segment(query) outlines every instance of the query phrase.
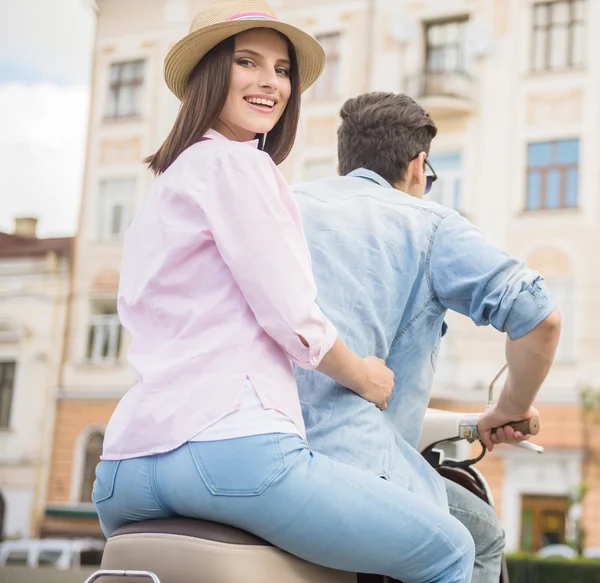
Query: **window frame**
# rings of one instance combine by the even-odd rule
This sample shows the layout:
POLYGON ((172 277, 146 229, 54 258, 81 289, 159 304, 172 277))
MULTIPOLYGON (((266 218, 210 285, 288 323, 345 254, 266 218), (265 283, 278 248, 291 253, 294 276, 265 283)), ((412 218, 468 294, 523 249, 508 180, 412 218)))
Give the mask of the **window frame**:
POLYGON ((120 356, 123 339, 123 329, 117 311, 116 302, 110 301, 92 300, 89 318, 87 328, 87 343, 85 351, 85 361, 89 364, 115 364, 120 360, 120 356), (104 346, 107 344, 106 354, 104 354, 104 346), (111 310, 114 305, 114 312, 111 310))
POLYGON ((88 433, 83 443, 82 457, 81 478, 79 486, 78 499, 78 503, 87 504, 93 503, 91 496, 95 477, 95 468, 99 462, 102 451, 102 447, 104 439, 104 431, 97 429, 88 433), (99 435, 101 438, 99 452, 99 456, 94 456, 94 460, 90 460, 90 453, 89 449, 93 439, 97 438, 99 435))
POLYGON ((121 243, 132 219, 138 182, 137 177, 128 175, 126 176, 109 176, 103 177, 98 181, 97 196, 97 206, 96 204, 98 218, 97 231, 97 241, 104 243, 121 243), (120 222, 120 231, 116 234, 112 232, 112 224, 114 217, 114 210, 118 205, 120 203, 123 210, 120 222), (131 188, 128 195, 107 186, 111 183, 120 183, 131 182, 131 188))
POLYGON ((430 20, 423 22, 424 30, 425 58, 424 75, 447 74, 451 74, 469 76, 466 56, 466 28, 469 22, 469 15, 457 15, 447 18, 434 20, 430 20), (444 68, 438 70, 430 68, 430 58, 433 48, 440 50, 442 46, 445 52, 449 46, 455 46, 458 53, 462 58, 462 69, 460 65, 456 70, 451 70, 444 68), (444 27, 452 24, 459 24, 463 26, 462 37, 459 33, 459 39, 454 43, 445 43, 434 48, 430 42, 429 33, 432 28, 437 27, 444 27))
POLYGON ((0 360, 0 430, 5 430, 10 428, 14 401, 17 370, 17 361, 13 359, 7 359, 5 360, 0 360), (7 401, 8 403, 6 412, 5 413, 1 407, 5 391, 8 393, 7 401), (4 370, 12 368, 12 374, 7 374, 4 370), (6 387, 6 379, 10 379, 10 386, 6 387))
POLYGON ((121 120, 141 117, 143 108, 141 95, 146 81, 147 65, 147 58, 137 58, 110 63, 109 68, 109 74, 107 98, 104 115, 104 120, 121 120), (131 89, 135 95, 132 112, 122 113, 119 112, 119 106, 120 92, 127 88, 131 89), (134 66, 139 64, 139 69, 131 80, 123 81, 123 72, 127 66, 134 66), (113 101, 114 94, 114 112, 110 112, 109 109, 113 101), (117 80, 113 80, 115 76, 113 72, 118 69, 117 80))
POLYGON ((105 425, 98 423, 92 423, 82 427, 79 432, 76 439, 73 458, 73 470, 71 474, 71 482, 69 494, 69 502, 73 505, 81 505, 90 504, 90 502, 82 502, 81 497, 85 472, 86 454, 91 437, 96 434, 100 434, 105 435, 106 428, 105 425))
POLYGON ((312 88, 311 94, 312 100, 320 102, 337 100, 341 94, 340 85, 342 70, 342 62, 343 52, 342 48, 343 32, 338 30, 320 33, 314 36, 322 45, 325 51, 326 57, 326 62, 324 71, 314 84, 312 88), (328 49, 327 39, 335 39, 331 45, 334 50, 330 53, 328 49))
POLYGON ((524 208, 525 213, 544 211, 554 211, 577 210, 580 205, 580 172, 581 150, 581 139, 577 137, 569 137, 556 139, 528 141, 526 147, 525 201, 524 208), (530 145, 548 144, 552 147, 551 163, 545 166, 532 166, 529 153, 530 145), (559 205, 555 207, 547 206, 548 193, 546 187, 548 174, 552 171, 560 171, 559 200, 559 205), (577 162, 562 162, 554 161, 558 157, 557 152, 559 144, 566 142, 578 142, 577 162), (540 204, 536 207, 529 207, 530 189, 530 178, 533 173, 540 175, 540 204), (567 205, 568 191, 568 174, 570 170, 577 170, 576 205, 567 205))
POLYGON ((580 19, 575 15, 576 2, 582 2, 586 11, 587 0, 547 0, 533 3, 531 9, 531 25, 530 70, 535 73, 540 73, 552 71, 568 70, 585 66, 585 51, 582 51, 582 61, 574 64, 575 28, 579 27, 582 35, 586 35, 586 22, 585 15, 580 19), (560 65, 552 65, 551 61, 552 55, 552 41, 553 30, 559 28, 568 28, 567 52, 564 63, 560 65), (554 22, 552 18, 554 9, 559 4, 565 4, 569 11, 569 19, 567 24, 554 22), (543 65, 537 66, 538 34, 543 35, 543 65), (537 13, 545 9, 545 24, 538 24, 537 13))

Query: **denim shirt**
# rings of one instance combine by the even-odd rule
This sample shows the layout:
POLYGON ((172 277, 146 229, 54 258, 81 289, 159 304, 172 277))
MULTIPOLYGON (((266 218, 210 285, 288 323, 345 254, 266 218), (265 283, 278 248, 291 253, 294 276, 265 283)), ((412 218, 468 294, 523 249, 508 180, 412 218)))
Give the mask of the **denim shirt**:
POLYGON ((329 178, 292 187, 301 210, 318 289, 317 302, 349 347, 361 356, 378 355, 395 372, 395 387, 385 412, 320 373, 295 368, 309 444, 316 451, 389 479, 442 507, 447 507, 445 488, 441 479, 424 461, 416 449, 429 399, 440 343, 445 328, 444 317, 448 308, 471 318, 476 325, 490 325, 514 338, 525 335, 547 317, 555 307, 541 276, 488 240, 481 232, 458 213, 443 206, 401 193, 373 171, 359 169, 344 177, 329 178))

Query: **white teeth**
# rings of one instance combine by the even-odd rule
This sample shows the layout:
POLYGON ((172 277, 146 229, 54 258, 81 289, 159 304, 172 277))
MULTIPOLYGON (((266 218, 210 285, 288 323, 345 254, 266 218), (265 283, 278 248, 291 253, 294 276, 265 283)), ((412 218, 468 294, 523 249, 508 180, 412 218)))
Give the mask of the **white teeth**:
POLYGON ((245 99, 250 103, 260 105, 264 105, 270 107, 274 107, 275 103, 274 101, 261 98, 254 98, 250 97, 245 99))

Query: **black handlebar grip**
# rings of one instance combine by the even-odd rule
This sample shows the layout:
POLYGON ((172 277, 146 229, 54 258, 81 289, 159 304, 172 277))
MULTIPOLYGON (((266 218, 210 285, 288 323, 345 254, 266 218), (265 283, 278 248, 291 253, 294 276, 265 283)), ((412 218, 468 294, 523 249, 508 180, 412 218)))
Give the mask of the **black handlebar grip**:
POLYGON ((540 425, 539 418, 535 416, 530 419, 518 422, 512 422, 505 425, 503 427, 510 426, 516 431, 520 431, 523 435, 532 435, 534 436, 538 434, 540 429, 540 425))

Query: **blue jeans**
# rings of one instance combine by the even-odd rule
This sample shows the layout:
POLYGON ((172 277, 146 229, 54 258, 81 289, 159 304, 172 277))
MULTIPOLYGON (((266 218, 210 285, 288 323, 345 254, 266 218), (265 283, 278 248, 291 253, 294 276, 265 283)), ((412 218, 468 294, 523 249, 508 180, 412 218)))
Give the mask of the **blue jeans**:
POLYGON ((290 434, 266 434, 218 441, 189 442, 169 453, 119 461, 102 461, 98 466, 92 496, 97 508, 103 532, 108 536, 122 525, 134 521, 181 516, 221 522, 250 532, 303 559, 335 569, 388 575, 405 583, 470 583, 474 561, 474 542, 467 529, 455 518, 390 482, 311 451, 300 437, 290 434))
POLYGON ((474 539, 476 553, 473 574, 471 583, 499 583, 502 561, 505 544, 505 534, 502 528, 495 510, 481 499, 463 487, 445 478, 450 513, 460 521, 469 531, 474 539))

